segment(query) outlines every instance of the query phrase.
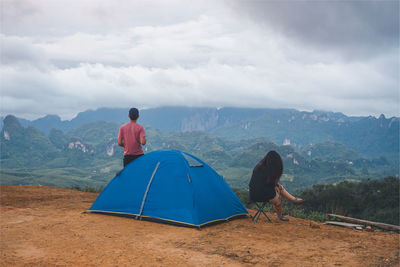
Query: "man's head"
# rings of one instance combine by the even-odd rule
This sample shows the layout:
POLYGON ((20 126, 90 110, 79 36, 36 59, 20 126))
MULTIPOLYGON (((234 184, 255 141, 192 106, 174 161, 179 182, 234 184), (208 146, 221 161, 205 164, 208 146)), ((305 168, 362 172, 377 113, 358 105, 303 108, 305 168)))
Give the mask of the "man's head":
POLYGON ((137 108, 131 108, 129 111, 129 118, 134 121, 136 121, 137 120, 139 116, 139 112, 137 108))

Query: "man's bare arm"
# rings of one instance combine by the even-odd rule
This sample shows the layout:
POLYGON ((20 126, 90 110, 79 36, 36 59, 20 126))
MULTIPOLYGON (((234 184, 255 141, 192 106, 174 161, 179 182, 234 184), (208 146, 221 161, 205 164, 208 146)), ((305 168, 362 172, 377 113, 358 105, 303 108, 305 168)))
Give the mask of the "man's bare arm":
POLYGON ((124 144, 123 139, 119 138, 118 139, 118 145, 122 147, 124 147, 124 144))
POLYGON ((140 141, 141 145, 145 145, 146 143, 146 137, 140 137, 140 141))

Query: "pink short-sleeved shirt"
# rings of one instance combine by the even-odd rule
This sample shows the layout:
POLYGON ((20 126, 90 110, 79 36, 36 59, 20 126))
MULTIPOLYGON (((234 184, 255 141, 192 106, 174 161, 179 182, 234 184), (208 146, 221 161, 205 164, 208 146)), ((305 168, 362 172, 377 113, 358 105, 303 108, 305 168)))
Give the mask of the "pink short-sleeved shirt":
POLYGON ((140 138, 144 138, 145 136, 145 131, 143 126, 135 122, 130 122, 120 127, 118 138, 123 140, 124 144, 124 155, 139 155, 144 154, 140 143, 140 138))

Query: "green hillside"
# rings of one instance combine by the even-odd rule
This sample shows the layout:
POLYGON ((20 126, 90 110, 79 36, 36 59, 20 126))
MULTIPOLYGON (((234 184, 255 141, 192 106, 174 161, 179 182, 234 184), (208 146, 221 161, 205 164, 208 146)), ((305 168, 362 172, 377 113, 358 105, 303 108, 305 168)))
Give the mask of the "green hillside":
MULTIPOLYGON (((278 144, 289 144, 300 151, 305 146, 328 142, 344 144, 347 148, 357 153, 364 158, 372 159, 384 156, 391 162, 399 164, 399 141, 400 117, 385 118, 382 114, 379 118, 370 116, 366 117, 353 117, 338 113, 326 111, 318 111, 308 112, 289 109, 223 108, 160 107, 151 109, 142 109, 140 115, 140 122, 144 125, 148 125, 155 129, 159 129, 163 134, 199 131, 206 132, 214 136, 236 141, 257 138, 264 138, 278 144)), ((33 126, 48 134, 53 127, 66 132, 76 131, 76 129, 87 123, 92 123, 96 121, 104 121, 119 124, 127 121, 127 108, 100 108, 96 110, 88 110, 80 113, 70 121, 63 121, 57 116, 51 115, 32 121, 19 119, 23 126, 33 126)))
MULTIPOLYGON (((164 133, 151 127, 145 126, 148 142, 144 148, 145 153, 162 149, 178 149, 194 155, 200 158, 217 170, 232 187, 246 189, 254 166, 270 150, 276 150, 281 156, 284 162, 284 173, 281 182, 291 190, 307 188, 315 184, 328 184, 346 180, 365 180, 372 178, 398 175, 398 166, 385 157, 370 159, 363 158, 356 152, 348 148, 342 143, 326 142, 305 146, 298 151, 293 145, 280 145, 264 137, 235 140, 215 136, 203 131, 179 132, 164 133)), ((1 184, 40 184, 66 187, 77 186, 91 186, 100 187, 107 183, 122 167, 122 148, 116 145, 118 132, 121 123, 101 121, 89 122, 66 132, 54 129, 50 130, 48 136, 34 127, 23 128, 16 118, 12 116, 6 116, 0 138, 1 152, 1 184)))

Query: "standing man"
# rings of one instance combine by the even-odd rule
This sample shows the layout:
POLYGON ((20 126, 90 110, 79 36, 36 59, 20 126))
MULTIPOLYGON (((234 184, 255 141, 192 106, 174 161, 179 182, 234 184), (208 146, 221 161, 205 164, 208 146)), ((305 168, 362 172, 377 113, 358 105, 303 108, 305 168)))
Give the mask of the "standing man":
POLYGON ((124 154, 123 163, 124 167, 134 160, 143 155, 142 145, 146 145, 146 139, 144 127, 136 122, 139 117, 139 111, 135 108, 131 108, 129 111, 130 122, 120 127, 118 138, 118 145, 124 148, 124 154))

